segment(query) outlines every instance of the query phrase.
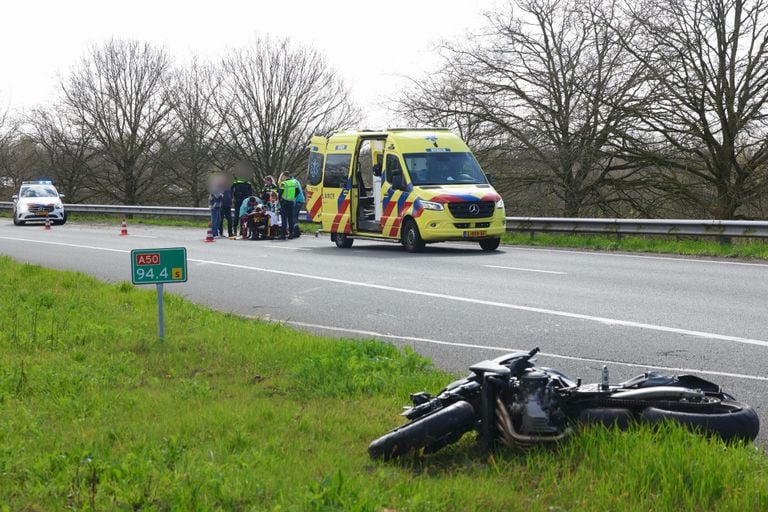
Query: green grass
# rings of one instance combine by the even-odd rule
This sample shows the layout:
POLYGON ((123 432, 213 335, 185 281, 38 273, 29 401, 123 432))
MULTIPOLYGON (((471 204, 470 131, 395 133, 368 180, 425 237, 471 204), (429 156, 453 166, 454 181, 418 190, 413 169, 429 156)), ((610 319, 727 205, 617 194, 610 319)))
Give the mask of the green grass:
POLYGON ((365 451, 369 441, 401 422, 397 414, 410 392, 423 389, 436 391, 451 379, 413 352, 375 341, 336 340, 293 330, 278 324, 242 318, 197 306, 171 294, 166 299, 166 341, 156 339, 155 293, 126 283, 107 285, 81 274, 48 270, 2 257, 0 267, 0 510, 293 510, 302 511, 569 510, 764 510, 768 508, 768 462, 762 450, 746 445, 727 446, 671 427, 655 433, 644 428, 622 433, 593 428, 552 450, 502 451, 484 458, 469 435, 461 442, 434 455, 387 464, 370 462, 365 451))
POLYGON ((517 245, 587 249, 605 251, 615 251, 657 253, 734 258, 745 258, 768 259, 768 243, 760 239, 743 239, 733 238, 733 243, 721 245, 717 238, 687 239, 676 240, 670 237, 655 238, 638 236, 624 236, 619 240, 614 236, 601 235, 559 234, 536 233, 533 237, 527 233, 506 233, 501 240, 506 244, 517 245))

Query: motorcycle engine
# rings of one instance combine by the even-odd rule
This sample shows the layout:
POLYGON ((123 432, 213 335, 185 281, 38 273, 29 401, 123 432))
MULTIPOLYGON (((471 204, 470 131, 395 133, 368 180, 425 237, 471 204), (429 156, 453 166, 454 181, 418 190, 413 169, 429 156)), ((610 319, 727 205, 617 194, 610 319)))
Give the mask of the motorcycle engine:
POLYGON ((554 400, 554 395, 549 388, 550 378, 545 372, 535 370, 524 373, 519 380, 519 387, 520 399, 512 407, 512 416, 515 424, 519 425, 519 433, 526 435, 539 435, 546 436, 559 434, 562 430, 562 416, 554 400))

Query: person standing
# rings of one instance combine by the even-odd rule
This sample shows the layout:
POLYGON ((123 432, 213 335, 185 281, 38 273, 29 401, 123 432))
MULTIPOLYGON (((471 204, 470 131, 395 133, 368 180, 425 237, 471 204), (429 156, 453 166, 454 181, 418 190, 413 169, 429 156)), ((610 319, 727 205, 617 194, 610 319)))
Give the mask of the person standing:
POLYGON ((296 197, 294 205, 293 218, 294 227, 292 233, 293 237, 297 239, 300 235, 299 217, 301 209, 306 205, 306 201, 302 186, 298 179, 291 175, 291 179, 295 182, 296 186, 296 197))
POLYGON ((240 207, 249 197, 253 195, 253 188, 250 182, 243 179, 235 175, 231 188, 230 188, 234 204, 236 208, 240 207))
POLYGON ((265 204, 269 202, 271 197, 272 192, 277 192, 278 188, 276 184, 273 176, 269 175, 264 177, 264 185, 261 191, 260 197, 265 204))
POLYGON ((211 213, 211 226, 212 236, 215 238, 220 236, 221 232, 219 231, 221 222, 222 206, 223 195, 219 187, 219 183, 213 183, 211 189, 208 202, 211 213))
POLYGON ((223 226, 225 218, 227 222, 228 236, 231 237, 234 235, 234 231, 232 213, 232 202, 233 196, 231 187, 227 187, 226 181, 222 181, 222 215, 220 220, 218 229, 219 233, 223 235, 223 226))
POLYGON ((282 217, 282 226, 281 239, 285 239, 287 234, 288 239, 294 238, 294 218, 293 214, 297 190, 295 181, 289 178, 287 173, 283 172, 280 176, 278 183, 279 189, 280 204, 282 217))
POLYGON ((277 238, 282 227, 280 204, 277 191, 272 191, 269 202, 265 203, 268 209, 270 220, 270 230, 269 239, 277 238))

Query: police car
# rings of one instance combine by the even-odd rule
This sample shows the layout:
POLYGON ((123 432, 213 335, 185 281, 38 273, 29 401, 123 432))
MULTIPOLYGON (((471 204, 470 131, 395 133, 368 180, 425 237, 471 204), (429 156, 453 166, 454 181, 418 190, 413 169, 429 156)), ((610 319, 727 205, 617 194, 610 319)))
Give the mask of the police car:
POLYGON ((12 196, 13 202, 13 224, 18 225, 23 225, 27 222, 44 222, 47 217, 55 224, 60 225, 66 223, 66 216, 63 205, 62 198, 51 181, 23 181, 18 194, 12 196))

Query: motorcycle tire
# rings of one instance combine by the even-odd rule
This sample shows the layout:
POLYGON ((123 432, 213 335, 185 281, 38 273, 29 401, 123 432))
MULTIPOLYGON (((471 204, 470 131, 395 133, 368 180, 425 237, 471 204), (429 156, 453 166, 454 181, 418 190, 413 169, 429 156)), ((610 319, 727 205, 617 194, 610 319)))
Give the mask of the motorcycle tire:
POLYGON ((752 441, 757 437, 759 430, 759 419, 754 409, 743 403, 730 400, 725 400, 714 406, 711 410, 693 413, 653 407, 648 407, 643 410, 640 416, 641 421, 653 424, 671 420, 690 428, 699 430, 703 433, 709 435, 715 434, 727 441, 737 440, 752 441))
POLYGON ((474 428, 477 420, 475 411, 471 404, 465 401, 460 401, 446 407, 393 430, 372 442, 368 447, 368 451, 371 458, 389 460, 406 454, 414 450, 423 449, 428 452, 434 452, 446 445, 457 441, 465 433, 474 428))

